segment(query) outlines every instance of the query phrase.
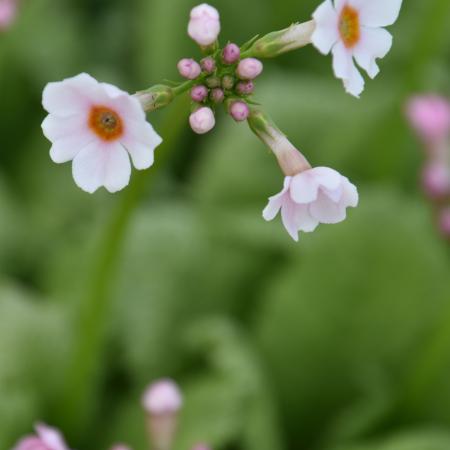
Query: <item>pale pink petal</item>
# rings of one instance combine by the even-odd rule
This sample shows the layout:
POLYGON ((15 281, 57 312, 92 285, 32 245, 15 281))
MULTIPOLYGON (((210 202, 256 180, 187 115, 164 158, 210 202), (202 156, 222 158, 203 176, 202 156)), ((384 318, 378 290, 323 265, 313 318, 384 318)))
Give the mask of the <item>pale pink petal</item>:
POLYGON ((391 48, 392 46, 392 35, 384 29, 380 28, 369 28, 363 27, 361 30, 361 40, 354 49, 354 56, 359 66, 366 70, 369 76, 373 78, 379 73, 379 69, 376 63, 376 59, 385 57, 391 48))
POLYGON ((140 121, 130 120, 126 120, 125 125, 125 137, 121 140, 128 142, 132 140, 138 141, 149 146, 153 150, 157 147, 162 143, 162 139, 156 132, 150 123, 144 120, 140 121))
POLYGON ((328 54, 333 46, 339 40, 338 21, 338 16, 332 4, 331 0, 327 0, 319 6, 313 14, 313 19, 315 20, 316 26, 311 38, 311 41, 316 48, 323 54, 328 54))
POLYGON ((109 192, 113 193, 121 190, 129 184, 131 173, 131 165, 128 153, 120 144, 116 143, 108 146, 105 150, 107 154, 104 170, 104 179, 103 183, 105 187, 109 192))
POLYGON ((53 428, 47 426, 43 424, 39 424, 35 427, 38 435, 47 446, 49 450, 69 450, 60 432, 53 428))
POLYGON ((85 114, 78 114, 66 117, 60 117, 53 115, 48 115, 43 121, 41 126, 45 137, 51 141, 53 141, 83 132, 88 131, 87 119, 85 114))
POLYGON ((13 449, 14 450, 48 450, 48 448, 42 441, 39 437, 35 436, 27 436, 19 441, 13 449))
POLYGON ((288 201, 286 198, 286 194, 289 188, 291 181, 292 177, 285 177, 283 189, 281 192, 269 198, 269 203, 263 211, 263 217, 266 221, 270 221, 274 219, 278 213, 281 208, 284 201, 288 201))
POLYGON ((339 15, 344 7, 345 5, 349 3, 349 0, 334 0, 334 5, 336 10, 338 14, 339 15))
POLYGON ((340 206, 345 208, 350 207, 357 207, 359 202, 359 197, 357 189, 346 177, 342 177, 343 181, 342 188, 343 186, 343 192, 342 196, 340 200, 340 206))
POLYGON ((343 188, 340 184, 338 188, 334 190, 330 190, 322 187, 321 192, 325 194, 328 198, 334 202, 338 202, 341 200, 343 193, 343 188))
POLYGON ((68 137, 59 139, 54 142, 50 150, 50 156, 53 162, 58 163, 63 163, 67 162, 71 160, 83 149, 88 145, 96 141, 95 137, 91 133, 87 132, 80 132, 78 135, 74 134, 68 136, 68 137))
POLYGON ((290 195, 293 201, 299 204, 303 204, 313 202, 317 197, 318 193, 319 185, 317 181, 313 175, 310 170, 302 172, 301 173, 293 177, 290 190, 290 195))
POLYGON ((359 98, 364 89, 365 82, 362 76, 359 71, 351 59, 351 66, 349 78, 343 80, 346 92, 358 98, 359 98))
POLYGON ((81 150, 74 158, 72 167, 72 171, 75 182, 80 188, 87 192, 92 193, 102 186, 103 186, 105 174, 105 166, 108 158, 107 149, 105 146, 98 142, 93 142, 81 150))
POLYGON ((130 154, 134 167, 139 170, 143 170, 148 168, 152 166, 154 162, 154 150, 149 146, 138 141, 132 140, 123 140, 122 143, 130 154))
POLYGON ((295 221, 297 229, 304 232, 312 232, 316 229, 319 224, 319 222, 310 215, 308 205, 297 205, 295 213, 295 221))
POLYGON ((120 89, 113 85, 106 83, 99 83, 104 89, 106 96, 104 103, 105 105, 110 107, 122 116, 137 121, 141 121, 145 120, 145 113, 140 103, 137 98, 120 89))
POLYGON ((318 197, 316 201, 310 204, 309 211, 312 217, 322 223, 329 224, 333 224, 338 223, 344 220, 346 216, 345 208, 341 208, 338 204, 334 202, 321 192, 320 192, 318 197))
POLYGON ((360 13, 360 21, 363 26, 374 27, 383 27, 391 25, 396 21, 399 15, 402 4, 402 0, 350 0, 358 9, 360 13))
POLYGON ((336 170, 326 167, 315 167, 309 171, 314 177, 319 184, 324 187, 330 191, 333 191, 339 188, 341 183, 341 176, 336 170))
POLYGON ((286 197, 286 201, 284 201, 281 208, 281 212, 282 222, 291 237, 297 242, 299 239, 298 234, 298 230, 296 220, 296 211, 297 205, 288 197, 286 197))
POLYGON ((336 77, 340 79, 347 79, 350 77, 352 62, 352 53, 346 48, 344 44, 340 41, 334 46, 332 50, 333 60, 333 70, 336 77))

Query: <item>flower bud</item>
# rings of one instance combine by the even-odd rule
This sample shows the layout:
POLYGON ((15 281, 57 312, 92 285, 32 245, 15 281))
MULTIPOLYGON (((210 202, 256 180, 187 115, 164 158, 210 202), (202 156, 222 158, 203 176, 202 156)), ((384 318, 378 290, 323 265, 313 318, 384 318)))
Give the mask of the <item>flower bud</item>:
POLYGON ((215 76, 212 76, 206 79, 206 84, 209 88, 213 89, 214 88, 220 87, 221 83, 221 79, 215 76))
POLYGON ((200 134, 205 134, 214 128, 215 124, 215 117, 213 111, 208 107, 202 107, 190 115, 189 122, 192 129, 195 133, 200 134))
POLYGON ((233 76, 229 75, 224 75, 226 76, 223 76, 221 84, 224 90, 232 90, 235 84, 235 79, 233 76))
POLYGON ((224 63, 230 65, 236 63, 240 58, 240 47, 233 43, 228 43, 223 50, 222 55, 222 59, 224 63))
POLYGON ((177 66, 178 69, 181 76, 187 79, 192 80, 196 79, 201 73, 201 68, 199 64, 194 60, 185 58, 185 59, 180 60, 177 66))
POLYGON ((215 71, 216 67, 216 63, 213 57, 209 56, 207 57, 202 59, 200 63, 202 68, 204 72, 208 73, 212 73, 215 71))
POLYGON ((249 95, 253 93, 254 91, 254 85, 253 81, 249 80, 247 81, 242 81, 237 84, 236 88, 236 92, 240 95, 249 95))
POLYGON ((261 74, 263 70, 263 64, 258 59, 252 58, 244 58, 239 64, 237 70, 237 74, 240 79, 245 80, 253 80, 261 74))
POLYGON ((220 19, 219 12, 213 7, 205 3, 191 9, 190 20, 188 27, 188 33, 191 38, 201 46, 206 47, 215 43, 220 32, 220 19))
POLYGON ((422 174, 422 180, 423 188, 429 197, 434 198, 439 198, 444 197, 450 194, 450 171, 448 167, 444 164, 439 162, 432 162, 425 167, 422 174))
POLYGON ((223 102, 225 97, 223 90, 219 88, 216 88, 212 90, 210 96, 212 102, 218 104, 223 102))
POLYGON ((430 95, 428 96, 417 97, 412 99, 407 106, 407 114, 411 124, 422 138, 427 141, 436 141, 446 137, 450 130, 450 102, 442 97, 430 95))
POLYGON ((235 101, 233 102, 232 102, 229 108, 229 112, 235 121, 239 122, 247 120, 248 117, 250 113, 250 111, 249 107, 245 102, 241 101, 235 101))
POLYGON ((153 111, 166 106, 171 103, 174 98, 174 94, 172 88, 168 86, 164 85, 155 85, 149 89, 144 91, 137 92, 135 95, 141 104, 143 109, 146 111, 153 111))
POLYGON ((439 217, 439 226, 441 231, 445 237, 450 238, 450 208, 447 207, 440 212, 439 217))
POLYGON ((197 85, 192 88, 191 93, 191 97, 193 101, 200 103, 204 101, 207 98, 208 94, 208 90, 206 86, 202 85, 197 85))

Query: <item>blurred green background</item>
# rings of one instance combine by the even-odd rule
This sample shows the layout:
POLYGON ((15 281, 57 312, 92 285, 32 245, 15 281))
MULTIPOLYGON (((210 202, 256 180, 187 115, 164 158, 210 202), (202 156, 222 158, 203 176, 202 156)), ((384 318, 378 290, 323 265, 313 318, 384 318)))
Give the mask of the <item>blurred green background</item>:
MULTIPOLYGON (((260 217, 267 198, 281 189, 282 177, 274 159, 244 124, 238 125, 224 115, 216 129, 205 137, 196 137, 187 126, 188 102, 179 98, 169 109, 148 116, 167 143, 157 150, 155 167, 141 174, 133 173, 133 185, 117 195, 84 193, 73 184, 70 165, 53 165, 40 126, 45 114, 40 104, 44 84, 84 71, 132 92, 167 79, 177 79, 176 63, 180 58, 200 55, 185 33, 192 0, 24 0, 14 26, 0 34, 0 406, 0 450, 6 450, 39 419, 62 428, 73 449, 103 450, 116 441, 129 442, 135 450, 146 448, 143 414, 138 400, 147 383, 161 376, 175 377, 186 394, 176 450, 188 450, 195 442, 206 441, 216 450, 450 450, 450 264, 447 244, 440 239, 417 182, 423 151, 403 118, 404 101, 412 93, 425 91, 450 92, 450 3, 446 0, 405 0, 399 21, 389 30, 395 35, 393 51, 381 62, 382 73, 368 85, 360 101, 347 96, 331 71, 331 60, 309 47, 266 63, 264 76, 258 81, 256 98, 315 165, 332 166, 360 186, 360 205, 342 225, 322 226, 295 245, 277 220, 269 224, 260 217)), ((242 43, 257 33, 265 33, 309 18, 318 0, 214 0, 222 15, 222 38, 242 43)))

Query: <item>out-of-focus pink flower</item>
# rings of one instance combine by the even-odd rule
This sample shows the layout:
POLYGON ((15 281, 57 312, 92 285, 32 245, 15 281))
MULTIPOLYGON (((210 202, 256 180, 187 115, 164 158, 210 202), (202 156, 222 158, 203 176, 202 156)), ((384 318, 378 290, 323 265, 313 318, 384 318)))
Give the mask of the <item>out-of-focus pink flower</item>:
POLYGON ((450 208, 448 207, 447 207, 440 212, 439 217, 439 226, 441 231, 446 237, 450 238, 450 208))
POLYGON ((59 431, 44 424, 39 424, 35 426, 36 431, 36 435, 28 436, 19 441, 13 450, 69 450, 60 432, 59 431))
POLYGON ((197 444, 190 450, 211 450, 211 447, 203 443, 199 443, 201 444, 197 444))
POLYGON ((266 221, 270 221, 274 219, 280 210, 283 224, 293 240, 298 241, 298 231, 311 232, 315 230, 319 223, 334 224, 345 220, 347 207, 356 207, 358 203, 358 193, 356 188, 348 179, 332 169, 324 167, 318 167, 301 172, 294 176, 287 176, 284 181, 283 190, 278 194, 270 198, 267 206, 263 212, 263 216, 266 221))
POLYGON ((205 47, 213 44, 217 39, 220 32, 220 19, 219 12, 213 7, 205 3, 191 9, 190 20, 188 27, 188 33, 191 38, 201 46, 205 47))
POLYGON ((239 78, 243 80, 252 80, 256 78, 261 74, 263 70, 263 66, 262 62, 255 58, 244 58, 239 64, 236 72, 239 78))
POLYGON ((131 447, 128 446, 124 444, 116 444, 109 450, 131 450, 131 447))
POLYGON ((193 80, 197 78, 201 73, 201 68, 200 66, 195 60, 191 59, 183 58, 185 59, 180 60, 177 66, 178 69, 181 76, 187 79, 193 80))
POLYGON ((407 106, 407 114, 411 124, 423 140, 433 142, 438 141, 446 137, 450 130, 450 102, 443 97, 435 95, 416 96, 410 100, 407 106))
POLYGON ((182 405, 182 396, 177 384, 173 381, 169 379, 163 379, 150 385, 144 393, 142 399, 142 404, 145 410, 150 414, 158 415, 178 412, 182 405))
POLYGON ((0 0, 0 31, 6 29, 12 24, 15 19, 17 14, 18 4, 18 0, 0 0))
POLYGON ((424 169, 422 175, 422 179, 423 187, 428 196, 432 198, 440 198, 446 196, 450 194, 450 171, 449 167, 445 164, 440 162, 430 162, 424 169))
POLYGON ((212 130, 216 124, 214 113, 211 108, 207 107, 202 107, 191 114, 189 120, 190 125, 193 131, 198 134, 205 134, 212 130))

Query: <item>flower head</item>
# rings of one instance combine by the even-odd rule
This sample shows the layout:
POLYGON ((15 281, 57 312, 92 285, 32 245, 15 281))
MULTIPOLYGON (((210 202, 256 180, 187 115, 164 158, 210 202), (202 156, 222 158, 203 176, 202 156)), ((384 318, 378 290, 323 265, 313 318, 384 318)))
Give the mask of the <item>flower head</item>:
POLYGON ((214 44, 220 32, 220 19, 219 12, 213 7, 205 3, 191 9, 190 20, 188 27, 188 33, 191 38, 201 46, 205 47, 214 44))
POLYGON ((44 424, 39 424, 35 426, 36 431, 36 435, 28 436, 19 441, 13 450, 69 450, 60 432, 59 431, 44 424))
POLYGON ((0 0, 0 30, 6 29, 11 25, 15 18, 17 13, 18 1, 16 0, 0 0))
POLYGON ((450 102, 443 97, 435 95, 430 95, 426 96, 418 96, 411 99, 407 106, 407 114, 411 124, 423 140, 430 142, 436 142, 446 137, 450 131, 450 102))
POLYGON ((356 207, 358 203, 358 195, 356 187, 350 183, 348 179, 332 169, 324 167, 318 167, 301 172, 294 176, 285 176, 283 191, 270 198, 267 206, 263 212, 264 219, 270 221, 274 219, 280 210, 283 224, 293 240, 298 241, 298 231, 313 232, 320 223, 332 224, 342 222, 346 217, 346 208, 351 207, 356 207))
POLYGON ((43 107, 50 113, 42 123, 43 134, 53 143, 50 152, 51 159, 58 164, 73 160, 72 169, 74 180, 81 189, 91 193, 103 186, 110 192, 115 192, 124 188, 129 182, 131 171, 130 157, 136 169, 140 170, 149 168, 154 163, 154 150, 163 141, 146 120, 144 111, 138 99, 110 84, 101 83, 84 73, 60 82, 49 83, 43 91, 43 107))
POLYGON ((198 109, 190 115, 189 122, 192 129, 195 133, 200 134, 206 134, 214 128, 215 124, 215 118, 214 113, 211 108, 207 107, 203 107, 198 109))
POLYGON ((379 68, 376 62, 376 58, 383 58, 389 51, 392 45, 392 35, 382 27, 390 26, 397 20, 401 6, 403 0, 333 0, 325 0, 316 10, 313 15, 316 26, 311 38, 313 44, 322 54, 327 54, 331 51, 333 55, 333 69, 336 77, 343 80, 344 86, 347 92, 357 97, 361 94, 364 88, 364 80, 356 66, 354 60, 367 72, 370 78, 374 78, 379 72, 379 68))
POLYGON ((181 393, 176 383, 169 379, 163 379, 150 385, 144 393, 142 400, 142 404, 146 412, 153 415, 173 414, 178 412, 182 405, 182 398, 181 393))

